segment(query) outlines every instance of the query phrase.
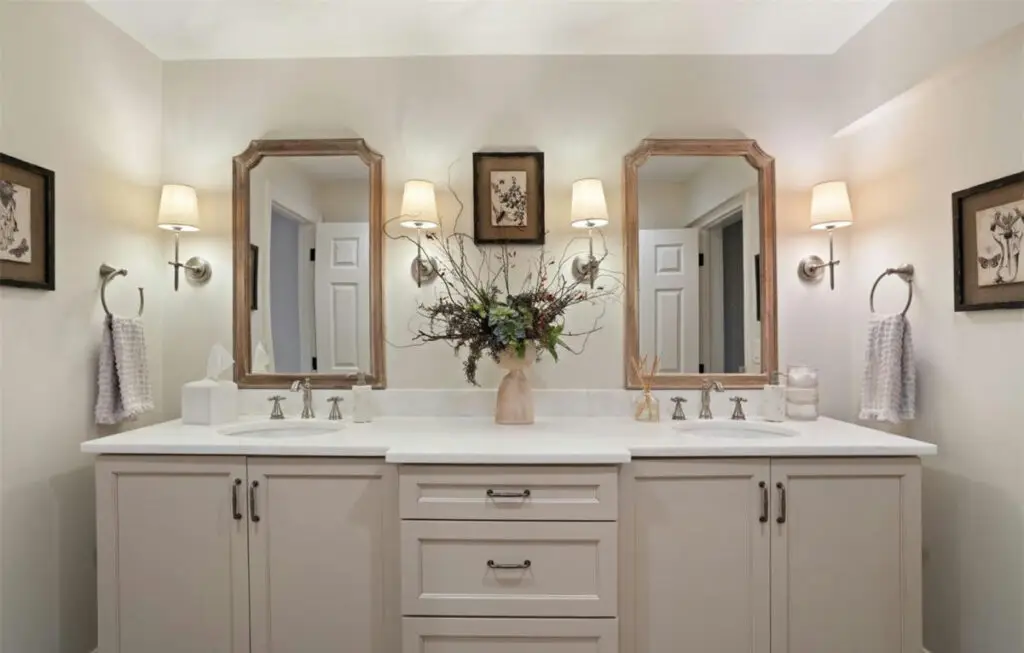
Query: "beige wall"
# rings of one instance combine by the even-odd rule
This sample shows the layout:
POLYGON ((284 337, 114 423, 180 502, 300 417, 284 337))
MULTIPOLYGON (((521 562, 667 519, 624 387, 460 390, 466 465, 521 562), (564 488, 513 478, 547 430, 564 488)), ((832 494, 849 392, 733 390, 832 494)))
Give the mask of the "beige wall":
MULTIPOLYGON (((850 287, 855 298, 851 315, 854 366, 859 369, 870 285, 884 268, 908 262, 916 266, 914 302, 908 315, 913 326, 919 376, 919 418, 905 429, 910 436, 939 444, 939 457, 928 460, 924 481, 925 605, 926 647, 933 653, 1015 653, 1024 650, 1024 423, 1021 376, 1024 369, 1024 310, 954 314, 950 193, 1024 170, 1024 32, 1020 30, 873 113, 842 143, 849 151, 853 206, 857 221, 851 230, 853 266, 840 266, 839 284, 850 287)), ((894 278, 881 283, 876 304, 880 310, 899 310, 906 298, 904 285, 894 278)))
POLYGON ((108 288, 111 308, 126 314, 136 309, 136 285, 146 287, 146 320, 152 379, 160 401, 163 295, 172 283, 155 228, 160 162, 161 63, 82 3, 0 3, 0 41, 2 45, 0 151, 55 170, 56 178, 56 292, 0 289, 2 423, 2 650, 11 653, 88 653, 95 645, 94 500, 92 458, 78 452, 80 442, 98 433, 92 419, 101 317, 98 269, 103 261, 129 270, 128 279, 119 279, 108 288))
MULTIPOLYGON (((821 86, 832 83, 825 60, 814 57, 720 57, 490 57, 486 58, 351 59, 294 61, 169 62, 164 65, 164 174, 203 189, 203 222, 213 231, 188 240, 190 251, 210 258, 217 272, 209 285, 192 293, 207 308, 203 325, 195 324, 193 308, 168 312, 165 380, 169 395, 201 369, 211 341, 230 342, 230 259, 228 194, 231 158, 258 137, 362 137, 385 156, 388 217, 398 215, 403 181, 409 178, 428 178, 439 184, 439 208, 449 223, 456 210, 454 199, 441 188, 452 163, 453 185, 467 206, 462 224, 472 221, 471 152, 495 146, 536 147, 546 153, 546 223, 552 252, 584 253, 586 244, 568 224, 572 180, 595 175, 604 181, 612 222, 607 234, 610 255, 606 269, 621 270, 621 160, 643 137, 751 136, 778 158, 781 187, 805 189, 826 172, 833 122, 811 99, 821 86)), ((442 344, 410 349, 410 321, 417 301, 434 297, 436 285, 418 291, 408 273, 415 246, 405 241, 387 243, 385 276, 388 348, 388 375, 390 387, 464 387, 460 364, 442 344)), ((557 365, 543 360, 533 376, 538 387, 616 388, 622 385, 622 307, 610 302, 599 333, 593 335, 584 356, 564 356, 557 365)), ((838 380, 824 387, 843 401, 825 400, 827 406, 848 411, 850 361, 845 348, 833 351, 825 334, 806 334, 784 341, 783 357, 829 368, 838 380)), ((805 252, 779 250, 781 293, 805 293, 792 271, 805 252)), ((808 230, 805 205, 782 203, 779 221, 801 235, 808 230)), ((783 312, 782 331, 801 328, 803 314, 783 312)), ((482 365, 481 383, 493 387, 500 375, 494 366, 482 365)), ((588 324, 595 311, 578 310, 570 319, 577 326, 588 324)), ((816 292, 808 308, 819 311, 822 293, 816 292)))

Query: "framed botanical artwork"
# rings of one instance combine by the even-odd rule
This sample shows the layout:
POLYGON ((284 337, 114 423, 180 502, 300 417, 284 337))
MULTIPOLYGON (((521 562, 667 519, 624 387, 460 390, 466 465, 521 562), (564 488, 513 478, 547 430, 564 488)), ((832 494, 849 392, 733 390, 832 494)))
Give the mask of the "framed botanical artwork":
POLYGON ((1024 235, 1024 171, 954 193, 952 197, 954 260, 954 311, 965 311, 1024 308, 1024 272, 1020 265, 1021 246, 1024 235))
POLYGON ((474 180, 474 243, 479 244, 543 244, 545 236, 544 219, 544 154, 539 152, 512 153, 504 152, 478 152, 473 154, 474 180))
POLYGON ((54 172, 7 155, 0 153, 0 285, 51 291, 55 289, 55 228, 54 197, 55 191, 54 172))
POLYGON ((250 310, 254 311, 258 310, 258 292, 259 288, 258 281, 259 257, 259 247, 254 244, 250 244, 249 257, 250 289, 250 310))

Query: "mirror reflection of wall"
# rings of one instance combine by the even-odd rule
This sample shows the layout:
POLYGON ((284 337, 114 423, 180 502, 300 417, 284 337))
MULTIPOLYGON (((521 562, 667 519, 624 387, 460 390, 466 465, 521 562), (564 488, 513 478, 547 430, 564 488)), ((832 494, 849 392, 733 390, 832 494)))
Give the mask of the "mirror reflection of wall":
POLYGON ((256 286, 258 309, 250 313, 255 372, 303 374, 308 373, 350 374, 371 369, 369 220, 370 208, 369 167, 357 156, 300 156, 292 157, 265 157, 252 169, 250 179, 250 242, 259 247, 256 286))
POLYGON ((650 356, 659 355, 662 374, 733 373, 761 373, 761 341, 758 266, 761 242, 757 169, 740 156, 651 156, 638 170, 639 248, 639 329, 640 351, 650 356))

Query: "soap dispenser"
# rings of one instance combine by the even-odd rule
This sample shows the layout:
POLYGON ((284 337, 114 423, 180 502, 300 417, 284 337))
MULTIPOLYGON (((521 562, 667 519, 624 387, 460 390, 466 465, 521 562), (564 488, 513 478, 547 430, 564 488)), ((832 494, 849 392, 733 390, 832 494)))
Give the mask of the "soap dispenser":
POLYGON ((372 421, 373 413, 373 407, 372 386, 367 384, 365 374, 360 370, 357 375, 356 383, 352 388, 353 412, 353 421, 357 423, 367 423, 372 421))
POLYGON ((761 406, 762 417, 767 421, 772 422, 781 422, 785 420, 786 414, 786 388, 781 383, 781 375, 777 372, 773 372, 770 377, 770 383, 764 386, 762 395, 761 406))

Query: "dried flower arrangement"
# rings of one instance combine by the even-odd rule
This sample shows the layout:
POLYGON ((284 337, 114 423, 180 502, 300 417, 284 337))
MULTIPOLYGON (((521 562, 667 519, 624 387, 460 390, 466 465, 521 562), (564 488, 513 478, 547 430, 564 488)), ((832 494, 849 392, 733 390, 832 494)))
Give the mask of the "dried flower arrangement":
MULTIPOLYGON (((566 245, 559 259, 552 258, 542 246, 534 257, 521 256, 525 248, 505 244, 480 247, 474 244, 472 235, 458 231, 458 223, 465 206, 452 188, 450 178, 447 187, 459 207, 448 234, 443 229, 426 235, 436 261, 438 289, 434 301, 417 305, 417 313, 423 320, 414 333, 415 345, 439 341, 449 344, 457 355, 467 352, 463 365, 466 381, 476 386, 479 361, 485 356, 497 363, 504 352, 512 352, 521 359, 534 351, 539 358, 545 351, 557 362, 560 348, 578 355, 585 347, 590 335, 600 330, 599 323, 604 314, 603 300, 617 295, 620 284, 618 275, 602 270, 603 282, 592 288, 562 271, 571 268, 572 258, 568 253, 576 237, 566 245), (589 328, 575 330, 566 329, 566 312, 576 304, 599 304, 603 307, 589 328), (578 349, 568 343, 572 339, 583 339, 578 349)), ((411 216, 398 216, 387 221, 384 233, 390 238, 414 241, 410 237, 387 233, 387 224, 411 216)), ((607 257, 607 249, 602 252, 595 260, 602 261, 607 257)))

